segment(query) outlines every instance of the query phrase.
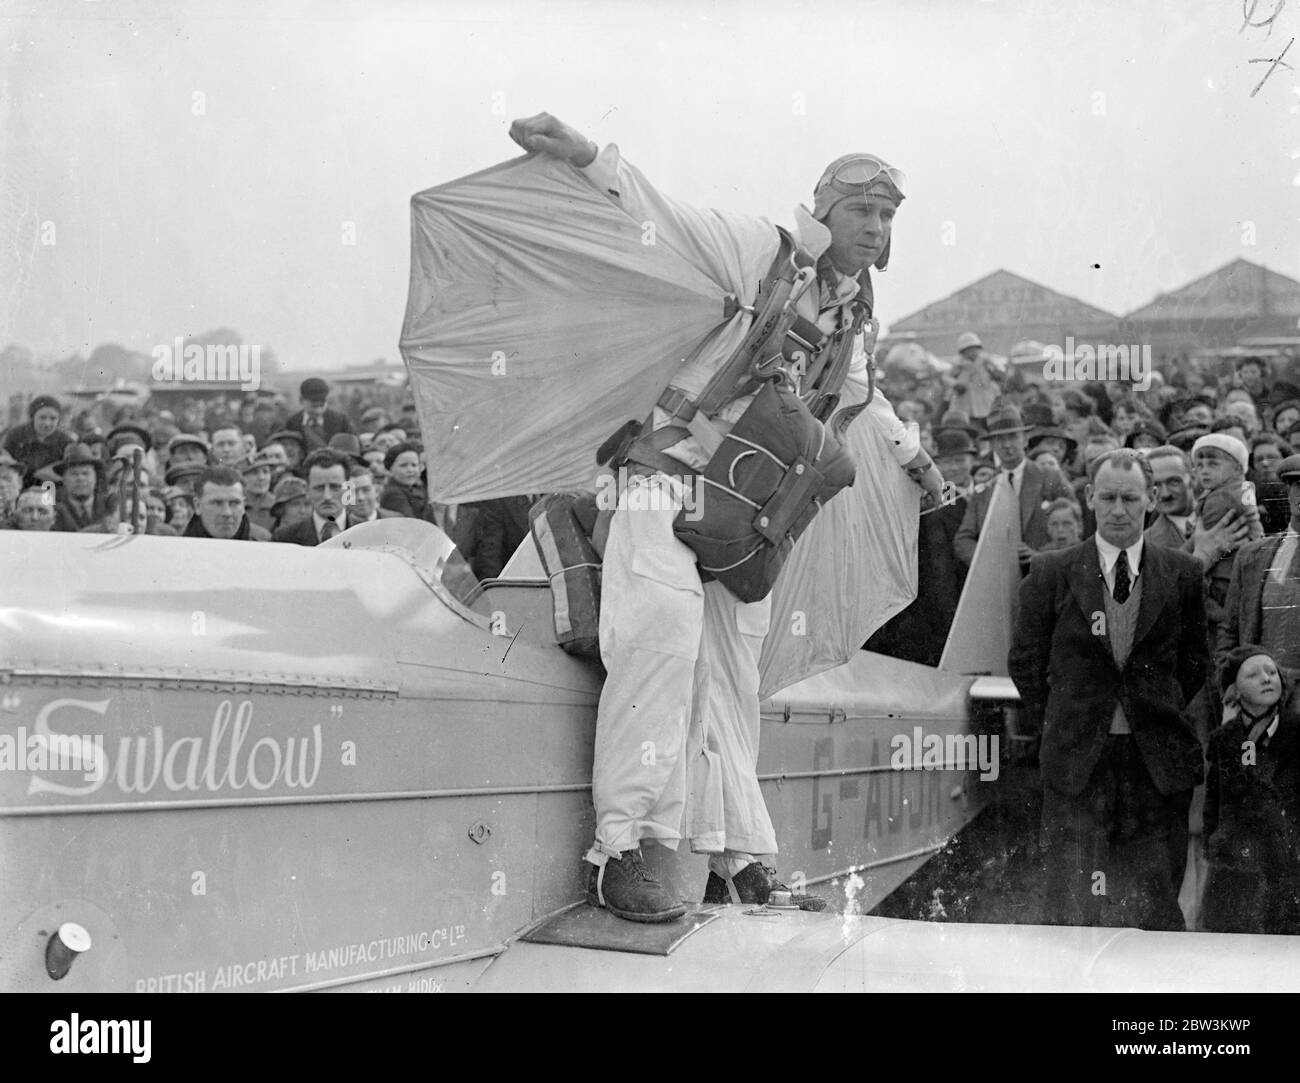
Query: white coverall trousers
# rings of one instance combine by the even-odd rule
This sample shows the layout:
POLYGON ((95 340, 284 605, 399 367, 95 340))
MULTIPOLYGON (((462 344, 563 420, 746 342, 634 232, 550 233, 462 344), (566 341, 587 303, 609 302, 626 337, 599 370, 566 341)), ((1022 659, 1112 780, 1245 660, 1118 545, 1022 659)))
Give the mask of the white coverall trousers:
POLYGON ((695 852, 775 855, 776 836, 756 776, 759 741, 759 656, 769 623, 771 598, 744 604, 717 581, 702 584, 693 551, 673 536, 672 521, 682 505, 680 483, 662 474, 631 478, 612 519, 604 556, 599 634, 602 657, 608 673, 599 704, 593 776, 597 852, 612 854, 628 851, 650 837, 673 849, 684 835, 695 852))

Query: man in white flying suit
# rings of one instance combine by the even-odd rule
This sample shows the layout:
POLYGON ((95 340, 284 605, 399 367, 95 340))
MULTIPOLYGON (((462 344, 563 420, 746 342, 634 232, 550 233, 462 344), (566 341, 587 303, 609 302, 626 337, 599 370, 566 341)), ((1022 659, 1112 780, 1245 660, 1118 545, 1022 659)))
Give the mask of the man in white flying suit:
MULTIPOLYGON (((631 921, 656 922, 679 918, 686 908, 657 881, 642 861, 641 842, 649 838, 674 850, 684 836, 695 851, 711 855, 705 902, 738 901, 762 905, 780 885, 772 863, 778 844, 756 775, 759 739, 759 656, 768 627, 771 598, 744 604, 716 580, 702 583, 694 552, 674 536, 673 519, 683 505, 683 483, 665 473, 633 475, 610 522, 603 562, 600 647, 608 674, 599 704, 593 774, 596 838, 590 852, 589 901, 631 921)), ((751 304, 780 247, 777 228, 766 220, 688 207, 660 194, 609 145, 604 150, 548 113, 513 123, 509 134, 522 147, 567 161, 637 223, 653 223, 656 240, 690 256, 746 303, 751 304)), ((867 267, 887 262, 893 215, 902 199, 902 174, 871 155, 851 155, 833 162, 816 186, 813 213, 798 207, 796 241, 818 264, 818 280, 799 297, 798 311, 828 333, 847 325, 867 267)), ((838 409, 861 411, 888 436, 897 462, 928 492, 942 500, 943 481, 912 428, 905 427, 879 390, 864 409, 869 383, 865 354, 859 352, 849 370, 838 409)), ((713 373, 734 353, 747 329, 747 320, 733 319, 669 383, 695 400, 713 373)), ((694 434, 665 450, 692 471, 703 470, 709 456, 694 434)), ((741 417, 754 395, 728 402, 711 420, 724 433, 741 417)), ((656 406, 655 430, 673 419, 656 406)), ((821 900, 803 896, 804 908, 821 908, 821 900)))

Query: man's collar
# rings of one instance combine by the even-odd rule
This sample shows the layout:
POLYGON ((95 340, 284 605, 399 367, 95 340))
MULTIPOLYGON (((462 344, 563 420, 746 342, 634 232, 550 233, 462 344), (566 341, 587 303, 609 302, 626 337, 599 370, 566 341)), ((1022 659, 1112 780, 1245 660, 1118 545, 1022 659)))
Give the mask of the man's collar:
MULTIPOLYGON (((1103 574, 1108 575, 1118 559, 1120 549, 1103 538, 1099 532, 1094 535, 1103 574)), ((1128 555, 1128 562, 1131 574, 1135 577, 1140 573, 1141 561, 1144 545, 1144 535, 1139 534, 1137 541, 1125 550, 1128 555)))

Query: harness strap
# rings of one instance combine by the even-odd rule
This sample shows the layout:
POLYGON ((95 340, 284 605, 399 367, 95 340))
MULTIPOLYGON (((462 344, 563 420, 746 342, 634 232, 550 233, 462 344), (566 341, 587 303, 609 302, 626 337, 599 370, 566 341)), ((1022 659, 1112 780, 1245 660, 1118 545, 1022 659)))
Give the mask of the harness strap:
POLYGON ((733 398, 753 374, 752 366, 758 359, 758 351, 769 341, 781 342, 792 318, 790 301, 797 281, 802 281, 805 289, 815 278, 815 264, 802 251, 788 232, 778 226, 779 242, 777 255, 760 285, 754 306, 755 314, 745 338, 730 359, 715 372, 693 405, 708 417, 733 398), (774 339, 774 331, 781 334, 774 339))

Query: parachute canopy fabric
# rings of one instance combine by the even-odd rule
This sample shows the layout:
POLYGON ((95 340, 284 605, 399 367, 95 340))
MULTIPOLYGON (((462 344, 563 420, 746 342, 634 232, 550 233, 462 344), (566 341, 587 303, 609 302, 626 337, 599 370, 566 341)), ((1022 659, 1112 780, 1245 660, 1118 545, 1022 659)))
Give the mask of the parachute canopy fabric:
MULTIPOLYGON (((681 362, 724 322, 722 273, 685 234, 676 247, 609 200, 572 166, 532 154, 417 194, 412 201, 413 226, 411 283, 401 345, 417 404, 427 456, 430 500, 459 503, 517 494, 593 489, 596 475, 595 449, 628 419, 644 419, 681 362)), ((887 438, 867 417, 859 416, 843 437, 858 469, 855 484, 830 500, 793 548, 773 594, 772 621, 760 663, 763 696, 850 660, 870 635, 915 596, 918 490, 897 465, 887 438)), ((862 405, 866 390, 851 382, 844 387, 842 406, 862 405)))
POLYGON ((854 484, 833 496, 794 546, 774 590, 770 625, 760 659, 760 698, 766 698, 803 679, 852 660, 871 635, 916 596, 919 489, 897 465, 886 437, 864 416, 857 417, 842 437, 858 468, 854 484))
POLYGON ((646 417, 678 365, 709 332, 723 322, 724 287, 656 238, 599 192, 570 165, 542 155, 528 155, 413 196, 411 280, 401 345, 421 421, 431 501, 459 503, 515 494, 591 488, 596 474, 595 451, 623 422, 646 417))

